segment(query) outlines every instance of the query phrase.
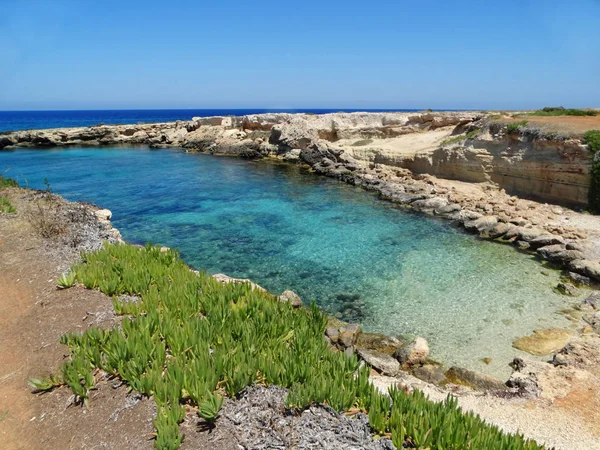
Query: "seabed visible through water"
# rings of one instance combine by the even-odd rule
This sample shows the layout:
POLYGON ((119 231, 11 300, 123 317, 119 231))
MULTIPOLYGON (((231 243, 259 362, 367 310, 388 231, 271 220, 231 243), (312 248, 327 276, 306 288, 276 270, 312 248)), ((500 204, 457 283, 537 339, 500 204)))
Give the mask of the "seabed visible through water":
POLYGON ((234 277, 249 278, 276 294, 290 288, 307 303, 313 300, 326 312, 347 321, 359 322, 365 330, 395 336, 424 336, 430 343, 433 358, 447 365, 456 364, 505 378, 511 371, 507 364, 520 352, 511 347, 512 340, 539 328, 568 327, 570 322, 559 311, 568 306, 567 298, 554 292, 560 273, 545 269, 534 257, 498 243, 480 240, 451 226, 448 222, 402 209, 362 189, 310 173, 297 165, 186 153, 178 149, 117 148, 71 148, 70 149, 0 151, 0 172, 17 179, 21 185, 44 190, 46 177, 54 192, 72 200, 92 202, 113 212, 112 223, 128 241, 138 243, 152 242, 179 249, 186 263, 213 273, 222 272, 234 277), (491 358, 489 366, 480 359, 491 358))

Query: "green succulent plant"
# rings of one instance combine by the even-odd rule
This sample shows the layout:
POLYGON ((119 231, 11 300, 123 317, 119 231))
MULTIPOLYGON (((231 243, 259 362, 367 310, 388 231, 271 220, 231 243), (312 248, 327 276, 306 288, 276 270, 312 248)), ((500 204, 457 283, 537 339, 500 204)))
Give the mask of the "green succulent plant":
POLYGON ((158 413, 153 422, 156 433, 155 448, 167 450, 178 448, 183 438, 179 431, 179 424, 185 417, 184 403, 197 408, 198 415, 210 424, 216 420, 223 404, 223 393, 234 398, 248 386, 256 382, 288 388, 286 404, 291 410, 300 411, 313 404, 325 403, 339 412, 357 408, 368 412, 371 426, 376 433, 390 435, 397 448, 464 449, 532 450, 540 447, 518 435, 507 435, 471 413, 464 414, 451 396, 444 403, 434 403, 417 391, 411 394, 392 389, 389 397, 377 391, 369 381, 369 367, 360 366, 356 356, 347 357, 344 353, 331 351, 323 337, 328 318, 315 306, 297 309, 266 292, 252 288, 249 284, 222 284, 204 273, 193 273, 172 249, 164 253, 150 244, 143 248, 122 244, 106 245, 101 251, 82 254, 82 263, 74 265, 72 272, 83 285, 112 296, 115 311, 124 316, 120 328, 105 330, 91 328, 80 334, 67 332, 60 341, 70 349, 70 357, 62 368, 62 382, 69 386, 78 400, 87 404, 90 390, 94 388, 94 372, 99 369, 120 378, 132 389, 154 399, 158 413), (136 295, 136 302, 119 299, 122 294, 136 295))

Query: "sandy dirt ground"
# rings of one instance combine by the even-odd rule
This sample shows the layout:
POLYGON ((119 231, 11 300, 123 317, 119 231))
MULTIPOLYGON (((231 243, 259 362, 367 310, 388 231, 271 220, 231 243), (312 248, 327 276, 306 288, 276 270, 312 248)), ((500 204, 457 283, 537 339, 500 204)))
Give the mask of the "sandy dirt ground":
POLYGON ((551 117, 535 116, 518 116, 515 118, 508 116, 502 117, 501 121, 510 122, 526 120, 531 126, 535 126, 546 130, 569 134, 581 135, 590 130, 600 130, 600 115, 595 116, 555 116, 551 117))

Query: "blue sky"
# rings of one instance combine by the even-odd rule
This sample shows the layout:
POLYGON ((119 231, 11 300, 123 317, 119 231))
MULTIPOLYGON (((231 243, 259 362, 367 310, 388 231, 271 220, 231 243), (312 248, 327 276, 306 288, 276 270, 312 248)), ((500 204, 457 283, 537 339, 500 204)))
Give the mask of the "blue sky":
POLYGON ((534 108, 549 105, 600 107, 600 0, 426 1, 403 1, 305 0, 301 2, 273 1, 132 0, 71 1, 0 0, 0 110, 22 109, 215 108, 258 107, 265 108, 534 108))

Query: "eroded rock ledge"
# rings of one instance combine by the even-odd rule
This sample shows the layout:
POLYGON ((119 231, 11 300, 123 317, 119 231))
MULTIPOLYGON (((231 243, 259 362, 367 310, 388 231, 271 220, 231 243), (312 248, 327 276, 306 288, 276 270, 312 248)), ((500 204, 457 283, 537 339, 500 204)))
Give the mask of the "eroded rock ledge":
POLYGON ((482 237, 512 244, 523 250, 535 252, 541 257, 567 270, 574 282, 586 284, 600 281, 600 220, 568 209, 523 199, 509 194, 518 194, 564 204, 585 205, 591 164, 589 152, 579 139, 527 129, 509 131, 505 125, 492 121, 486 113, 468 112, 426 113, 338 113, 321 115, 299 114, 267 114, 238 117, 212 117, 158 124, 118 125, 14 132, 0 135, 0 149, 36 147, 118 145, 148 145, 154 147, 182 147, 192 151, 237 155, 250 158, 273 157, 290 162, 307 164, 316 172, 379 192, 382 197, 423 212, 446 218, 482 237))

